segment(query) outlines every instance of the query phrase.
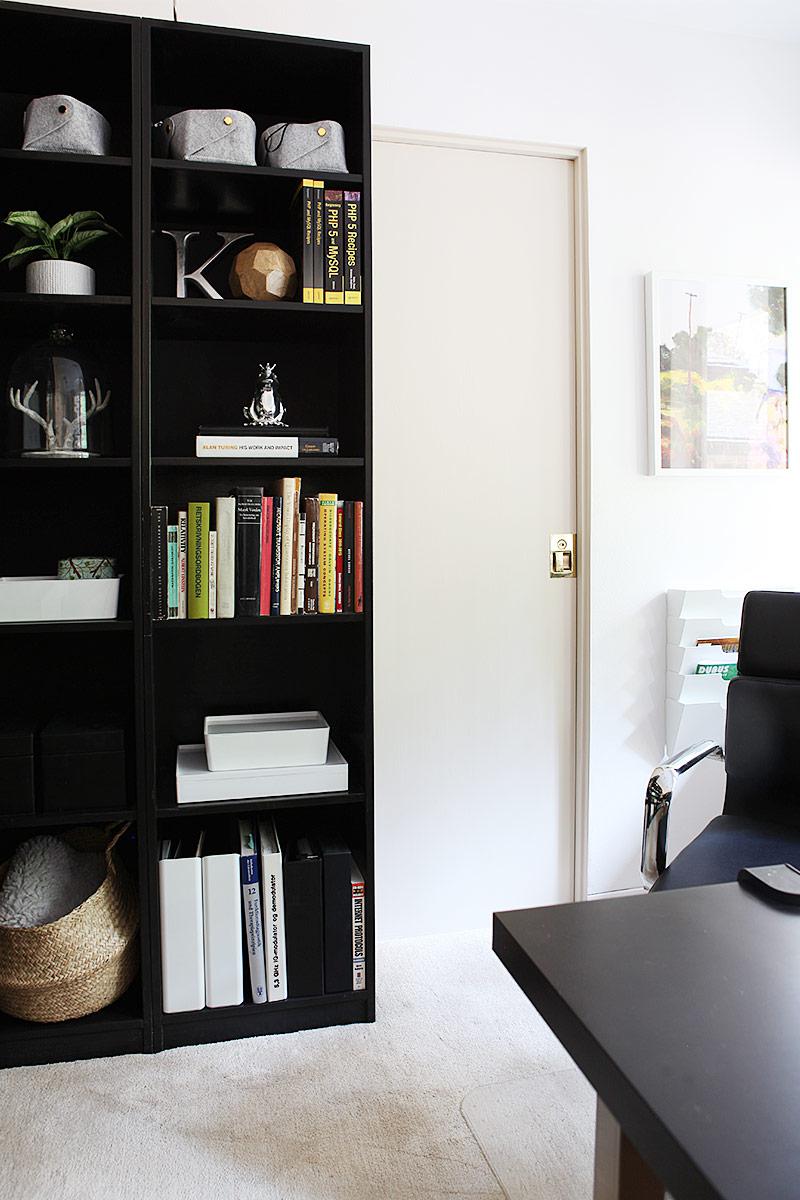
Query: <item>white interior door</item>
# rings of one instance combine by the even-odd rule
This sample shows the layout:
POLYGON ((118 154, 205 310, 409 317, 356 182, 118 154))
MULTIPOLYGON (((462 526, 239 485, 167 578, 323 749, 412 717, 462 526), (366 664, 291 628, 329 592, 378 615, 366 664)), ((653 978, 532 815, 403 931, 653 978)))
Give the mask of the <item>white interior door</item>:
POLYGON ((493 910, 571 900, 573 874, 576 584, 549 576, 549 534, 576 529, 573 163, 555 158, 379 140, 374 143, 374 499, 377 915, 379 936, 390 937, 486 926, 493 910))

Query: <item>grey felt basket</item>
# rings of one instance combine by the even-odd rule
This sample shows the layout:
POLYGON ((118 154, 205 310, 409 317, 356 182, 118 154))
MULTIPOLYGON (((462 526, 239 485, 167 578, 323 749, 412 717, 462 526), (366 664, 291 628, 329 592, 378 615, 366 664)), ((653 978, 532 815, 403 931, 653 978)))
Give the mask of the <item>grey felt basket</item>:
POLYGON ((68 95, 58 94, 33 99, 27 106, 24 117, 24 131, 23 150, 80 153, 92 155, 108 155, 110 146, 111 127, 103 115, 87 104, 68 95))
POLYGON ((249 114, 231 109, 191 109, 173 115, 159 124, 165 147, 169 157, 190 161, 203 161, 250 165, 255 165, 255 125, 249 114))
POLYGON ((258 163, 278 168, 310 169, 347 172, 343 127, 337 122, 326 119, 306 124, 284 123, 271 126, 261 134, 258 144, 258 163))

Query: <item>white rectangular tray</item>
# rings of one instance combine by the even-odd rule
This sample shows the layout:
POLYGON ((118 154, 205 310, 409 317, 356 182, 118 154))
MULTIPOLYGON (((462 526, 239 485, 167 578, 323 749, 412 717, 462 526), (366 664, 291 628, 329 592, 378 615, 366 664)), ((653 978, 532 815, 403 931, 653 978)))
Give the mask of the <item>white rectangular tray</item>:
POLYGON ((59 579, 55 577, 0 577, 0 622, 78 621, 85 620, 108 620, 117 618, 120 579, 59 579))
POLYGON ((316 711, 213 716, 206 717, 204 723, 204 738, 209 770, 213 772, 322 765, 326 763, 329 737, 329 726, 320 712, 316 711))
POLYGON ((348 791, 348 764, 333 742, 329 739, 327 762, 313 766, 213 772, 208 769, 204 745, 183 745, 178 747, 176 770, 177 804, 217 802, 226 800, 298 795, 327 792, 348 791))

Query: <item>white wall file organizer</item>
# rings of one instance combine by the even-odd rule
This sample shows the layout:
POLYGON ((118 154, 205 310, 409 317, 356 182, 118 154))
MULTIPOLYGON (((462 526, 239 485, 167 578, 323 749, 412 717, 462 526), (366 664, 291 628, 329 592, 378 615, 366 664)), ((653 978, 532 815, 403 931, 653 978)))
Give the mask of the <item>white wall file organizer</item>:
POLYGON ((696 671, 699 664, 735 665, 738 655, 717 646, 697 646, 698 639, 717 638, 738 638, 744 592, 713 590, 669 590, 667 596, 666 748, 668 756, 698 741, 709 739, 723 744, 728 681, 716 674, 698 675, 696 671))

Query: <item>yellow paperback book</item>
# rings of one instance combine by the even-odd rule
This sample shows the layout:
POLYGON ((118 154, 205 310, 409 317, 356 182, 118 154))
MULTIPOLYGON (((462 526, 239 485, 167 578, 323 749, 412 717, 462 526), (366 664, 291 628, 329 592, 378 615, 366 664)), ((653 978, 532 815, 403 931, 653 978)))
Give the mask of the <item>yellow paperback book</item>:
POLYGON ((315 179, 312 183, 314 189, 313 212, 313 253, 314 267, 313 302, 317 304, 324 304, 324 256, 323 252, 324 224, 324 181, 315 179))
POLYGON ((336 570, 336 544, 337 495, 330 493, 320 493, 319 498, 319 597, 318 608, 320 613, 335 613, 336 570))

